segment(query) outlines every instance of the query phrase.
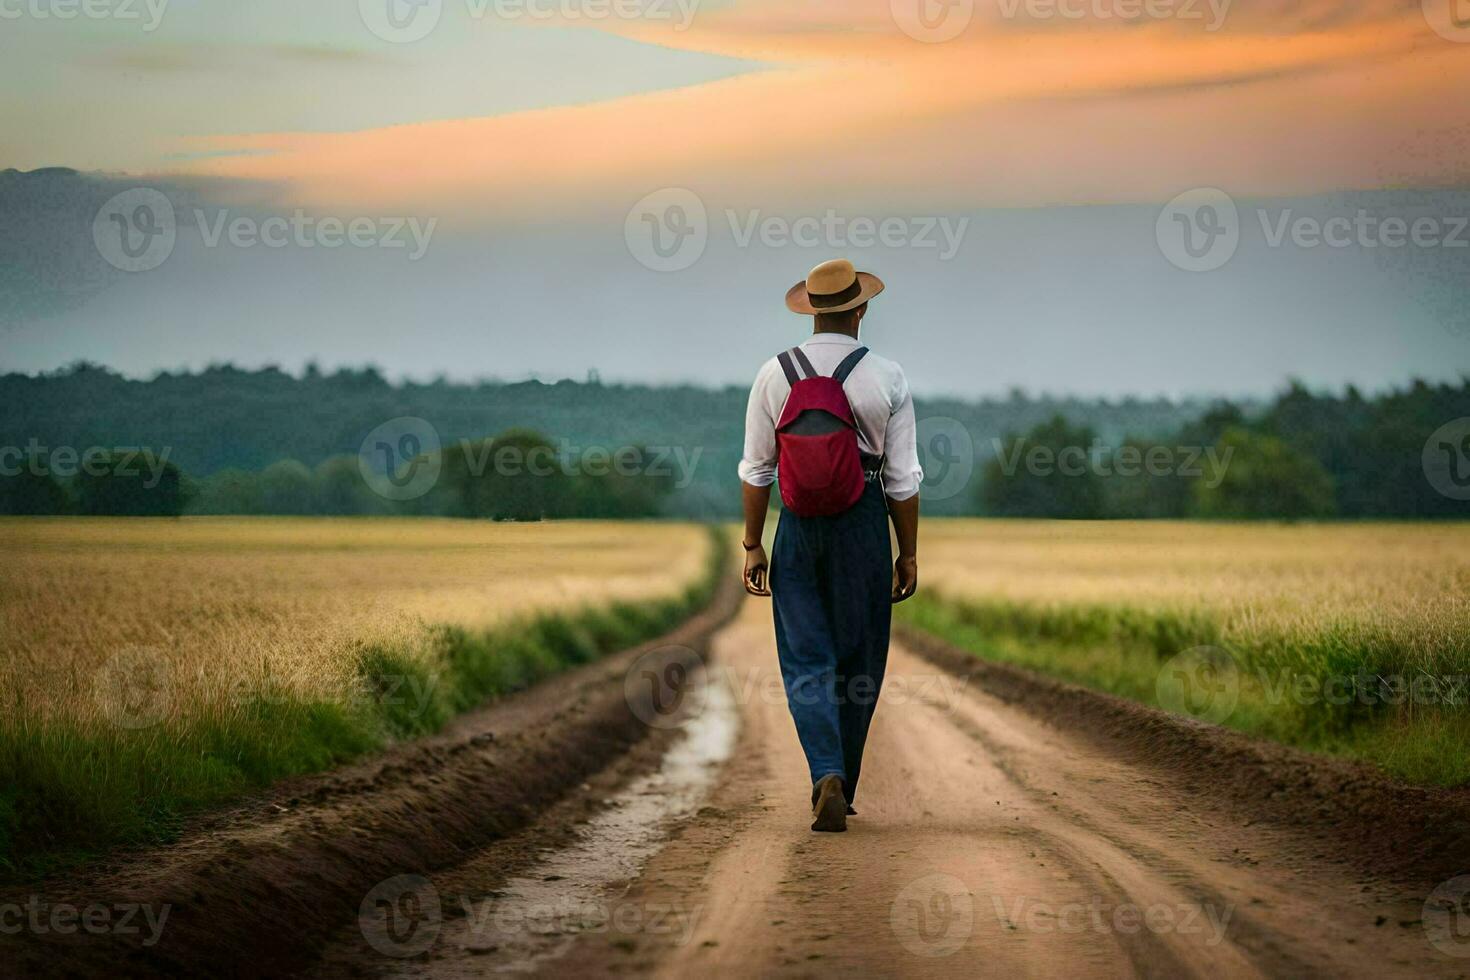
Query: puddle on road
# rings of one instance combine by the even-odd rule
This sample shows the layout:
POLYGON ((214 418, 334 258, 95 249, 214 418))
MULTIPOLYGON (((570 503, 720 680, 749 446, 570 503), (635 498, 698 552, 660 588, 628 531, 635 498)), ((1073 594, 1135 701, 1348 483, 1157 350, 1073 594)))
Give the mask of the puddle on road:
POLYGON ((477 972, 533 972, 566 952, 578 934, 595 931, 642 946, 640 936, 657 933, 688 937, 693 931, 698 910, 650 906, 622 900, 620 886, 632 880, 666 840, 672 825, 694 813, 707 797, 737 742, 739 718, 734 699, 718 673, 706 671, 704 709, 685 723, 657 771, 638 778, 609 800, 610 805, 581 828, 577 839, 567 847, 549 853, 522 876, 510 879, 492 895, 466 897, 463 917, 447 921, 439 944, 445 953, 457 946, 474 956, 477 972))

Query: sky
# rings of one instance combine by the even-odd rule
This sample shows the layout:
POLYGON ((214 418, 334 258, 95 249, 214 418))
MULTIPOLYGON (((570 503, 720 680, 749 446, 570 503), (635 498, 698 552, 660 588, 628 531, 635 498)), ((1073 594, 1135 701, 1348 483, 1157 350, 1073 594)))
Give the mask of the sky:
POLYGON ((963 395, 1026 389, 1087 394, 1265 394, 1293 375, 1322 386, 1384 387, 1416 375, 1451 381, 1470 368, 1470 234, 1456 228, 1470 206, 1470 0, 1265 0, 369 0, 0 0, 0 168, 75 167, 96 220, 64 222, 14 180, 5 244, 24 274, 0 276, 0 369, 45 370, 84 356, 137 375, 212 362, 378 364, 391 375, 518 378, 530 375, 743 384, 763 358, 798 339, 805 325, 780 307, 783 291, 820 260, 845 253, 890 283, 867 320, 873 342, 908 367, 916 390, 963 395), (169 253, 156 265, 111 255, 105 237, 138 217, 132 188, 153 188, 169 200, 169 253), (272 218, 294 224, 280 246, 262 243, 272 218), (333 245, 335 226, 357 222, 361 240, 333 245))

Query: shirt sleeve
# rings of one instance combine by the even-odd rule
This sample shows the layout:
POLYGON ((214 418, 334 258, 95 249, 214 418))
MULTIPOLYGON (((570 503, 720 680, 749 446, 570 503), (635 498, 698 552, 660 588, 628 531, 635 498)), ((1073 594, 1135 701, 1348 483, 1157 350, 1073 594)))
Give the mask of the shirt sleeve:
POLYGON ((905 500, 918 493, 923 474, 917 451, 916 421, 912 396, 905 377, 900 373, 899 386, 895 401, 897 407, 890 416, 886 430, 884 444, 885 463, 883 476, 885 495, 895 500, 905 500))
POLYGON ((776 479, 777 449, 775 433, 775 421, 771 414, 769 394, 773 362, 768 362, 757 375, 749 397, 747 408, 743 456, 738 468, 739 476, 743 482, 757 487, 770 486, 776 479))

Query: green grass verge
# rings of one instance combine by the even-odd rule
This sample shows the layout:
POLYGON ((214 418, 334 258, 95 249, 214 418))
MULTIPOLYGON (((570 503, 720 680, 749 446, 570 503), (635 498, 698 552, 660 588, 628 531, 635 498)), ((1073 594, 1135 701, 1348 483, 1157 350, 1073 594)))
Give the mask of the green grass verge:
POLYGON ((0 878, 16 880, 75 865, 116 846, 164 842, 174 838, 188 815, 228 802, 286 777, 323 771, 381 749, 394 741, 434 733, 457 714, 490 700, 524 689, 557 672, 658 637, 710 603, 720 574, 727 573, 728 543, 721 529, 712 528, 709 560, 698 580, 677 597, 534 616, 487 631, 436 627, 429 657, 368 644, 356 651, 357 695, 345 701, 306 702, 275 691, 233 699, 226 709, 179 718, 139 731, 103 725, 81 728, 0 720, 0 878))
POLYGON ((1431 655, 1406 649, 1389 632, 1356 626, 1329 626, 1309 635, 1267 636, 1246 645, 1223 641, 1219 624, 1208 617, 1111 606, 1035 606, 997 601, 958 601, 921 593, 898 608, 899 620, 987 659, 1013 664, 1150 705, 1193 715, 1240 731, 1317 752, 1366 761, 1405 781, 1454 787, 1470 782, 1470 638, 1451 638, 1431 655), (1181 700, 1179 687, 1170 687, 1176 655, 1198 647, 1215 647, 1228 653, 1224 671, 1207 678, 1231 693, 1229 714, 1214 718, 1201 701, 1181 700))

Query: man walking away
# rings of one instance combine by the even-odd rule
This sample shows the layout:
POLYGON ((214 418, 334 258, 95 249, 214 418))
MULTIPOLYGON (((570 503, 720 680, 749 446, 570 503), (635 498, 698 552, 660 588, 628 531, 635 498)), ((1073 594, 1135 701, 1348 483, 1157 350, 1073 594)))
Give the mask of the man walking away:
POLYGON ((870 300, 884 289, 882 281, 840 259, 822 263, 786 294, 788 309, 814 317, 814 333, 804 343, 767 361, 758 374, 748 402, 744 452, 738 472, 743 483, 745 587, 754 596, 772 596, 778 656, 789 708, 810 769, 814 831, 844 831, 858 785, 865 743, 886 668, 892 605, 913 595, 917 584, 916 552, 920 479, 912 398, 902 368, 861 346, 857 337, 870 300), (783 508, 770 561, 761 543, 771 487, 779 476, 783 508), (893 562, 888 527, 890 518, 899 549, 893 562))

